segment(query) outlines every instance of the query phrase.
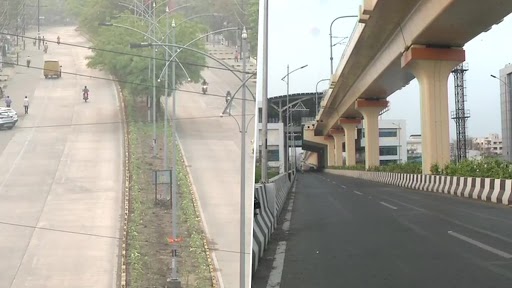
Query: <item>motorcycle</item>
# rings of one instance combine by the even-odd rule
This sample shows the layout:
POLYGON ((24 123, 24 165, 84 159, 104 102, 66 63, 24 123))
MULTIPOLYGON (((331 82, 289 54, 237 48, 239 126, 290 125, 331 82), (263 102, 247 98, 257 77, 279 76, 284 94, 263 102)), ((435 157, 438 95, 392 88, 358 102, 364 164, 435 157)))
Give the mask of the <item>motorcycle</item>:
POLYGON ((84 102, 87 102, 89 98, 88 93, 84 92, 83 94, 83 98, 84 102))
POLYGON ((207 85, 203 85, 202 88, 202 93, 205 94, 207 93, 208 86, 207 85))

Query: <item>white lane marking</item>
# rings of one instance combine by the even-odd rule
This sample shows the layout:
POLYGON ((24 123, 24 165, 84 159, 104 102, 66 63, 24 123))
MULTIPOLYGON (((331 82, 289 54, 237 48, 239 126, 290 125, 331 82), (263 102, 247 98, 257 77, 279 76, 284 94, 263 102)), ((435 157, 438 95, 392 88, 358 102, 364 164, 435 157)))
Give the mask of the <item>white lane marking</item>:
MULTIPOLYGON (((276 255, 275 253, 272 269, 267 284, 266 288, 276 288, 280 287, 280 282, 281 282, 284 265, 285 254, 287 242, 285 241, 280 241, 276 250, 276 255)), ((287 212, 285 216, 283 226, 282 224, 282 229, 285 233, 289 232, 291 218, 294 199, 293 193, 292 195, 287 208, 287 212)), ((292 192, 294 193, 296 189, 296 181, 292 188, 292 192)))
POLYGON ((356 194, 361 195, 362 195, 364 194, 358 191, 354 190, 353 192, 356 194))
POLYGON ((343 188, 346 189, 346 186, 342 185, 339 185, 343 188))
POLYGON ((452 231, 448 231, 448 235, 449 234, 462 240, 481 248, 495 254, 508 259, 512 258, 512 255, 502 251, 494 248, 482 243, 465 236, 452 231))
POLYGON ((396 207, 391 205, 384 202, 380 202, 381 204, 395 210, 398 208, 396 207))

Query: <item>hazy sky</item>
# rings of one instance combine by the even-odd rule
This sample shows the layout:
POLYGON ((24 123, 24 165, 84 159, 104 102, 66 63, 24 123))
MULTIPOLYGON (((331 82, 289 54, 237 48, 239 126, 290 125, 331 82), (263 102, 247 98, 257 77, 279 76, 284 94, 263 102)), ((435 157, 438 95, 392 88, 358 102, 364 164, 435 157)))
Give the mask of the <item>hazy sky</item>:
MULTIPOLYGON (((358 15, 358 10, 362 0, 341 1, 337 0, 271 0, 269 6, 269 97, 286 94, 286 83, 280 80, 286 73, 286 66, 290 64, 290 71, 301 66, 308 64, 307 68, 294 72, 290 77, 290 93, 313 92, 318 81, 330 77, 329 27, 333 19, 339 16, 350 15, 358 15)), ((470 136, 486 136, 490 133, 501 133, 499 81, 490 77, 490 74, 498 75, 501 68, 512 61, 512 16, 509 15, 503 22, 475 38, 464 47, 466 51, 466 62, 469 68, 466 74, 467 109, 469 109, 471 117, 468 121, 468 132, 470 136)), ((419 102, 419 85, 414 79, 408 86, 388 97, 392 109, 384 115, 383 119, 405 119, 407 123, 407 135, 421 133, 419 102)), ((333 37, 349 37, 358 18, 338 19, 333 26, 333 37)), ((338 64, 345 45, 337 45, 333 47, 334 71, 338 64)), ((450 111, 454 109, 453 76, 450 76, 448 85, 450 111)), ((455 139, 455 123, 451 120, 450 135, 455 139)), ((318 84, 319 91, 328 87, 328 80, 318 84)), ((340 39, 333 39, 334 44, 340 39)))

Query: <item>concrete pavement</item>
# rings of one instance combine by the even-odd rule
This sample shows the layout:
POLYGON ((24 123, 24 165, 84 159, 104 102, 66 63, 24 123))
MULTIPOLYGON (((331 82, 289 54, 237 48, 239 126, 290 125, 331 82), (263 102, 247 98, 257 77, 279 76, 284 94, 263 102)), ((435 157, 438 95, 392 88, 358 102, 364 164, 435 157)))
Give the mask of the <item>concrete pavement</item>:
MULTIPOLYGON (((20 115, 21 120, 12 131, 0 131, 0 228, 0 287, 116 287, 117 275, 123 183, 122 174, 122 127, 114 86, 111 81, 85 78, 64 74, 62 79, 44 79, 41 70, 17 67, 17 74, 9 81, 8 92, 14 99, 13 106, 20 115), (29 115, 22 115, 22 99, 26 93, 31 101, 29 115), (85 84, 91 89, 90 103, 84 103, 80 92, 85 84)), ((27 47, 32 55, 32 67, 41 69, 43 59, 56 59, 60 61, 64 72, 87 74, 102 77, 109 77, 103 73, 86 68, 86 57, 90 52, 86 49, 49 43, 49 53, 43 55, 41 51, 34 51, 33 46, 27 47)), ((59 34, 63 42, 81 45, 89 45, 72 27, 50 28, 42 33, 46 39, 55 39, 59 34)))
MULTIPOLYGON (((241 134, 236 121, 240 122, 241 108, 240 93, 235 96, 234 105, 231 112, 234 116, 219 117, 226 104, 224 96, 227 90, 235 91, 241 83, 231 72, 212 68, 203 70, 202 75, 209 83, 209 95, 202 95, 200 84, 185 83, 178 89, 195 92, 177 91, 177 130, 179 139, 184 151, 185 157, 190 165, 191 177, 197 193, 211 247, 216 260, 223 286, 227 288, 239 287, 239 271, 240 231, 239 227, 240 199, 241 134)), ((248 130, 246 141, 246 206, 247 216, 245 220, 246 230, 245 236, 247 257, 245 266, 247 283, 249 286, 251 230, 252 217, 251 210, 253 201, 252 196, 254 173, 254 159, 251 153, 251 141, 254 137, 254 118, 250 119, 255 111, 254 101, 247 101, 247 114, 248 130)), ((213 60, 209 60, 207 65, 218 66, 213 60)), ((255 91, 254 84, 248 83, 249 89, 255 91)), ((169 112, 173 108, 169 98, 169 112)), ((246 99, 252 99, 248 91, 246 99)))
POLYGON ((281 270, 282 276, 269 282, 278 283, 281 288, 294 287, 509 287, 512 279, 512 233, 510 229, 512 222, 512 209, 495 204, 479 203, 468 199, 447 197, 443 195, 411 190, 342 176, 319 173, 307 173, 299 176, 294 201, 289 233, 277 233, 273 243, 286 242, 284 265, 272 267, 277 244, 267 252, 267 259, 254 276, 253 287, 268 287, 269 275, 279 275, 276 270, 281 270))

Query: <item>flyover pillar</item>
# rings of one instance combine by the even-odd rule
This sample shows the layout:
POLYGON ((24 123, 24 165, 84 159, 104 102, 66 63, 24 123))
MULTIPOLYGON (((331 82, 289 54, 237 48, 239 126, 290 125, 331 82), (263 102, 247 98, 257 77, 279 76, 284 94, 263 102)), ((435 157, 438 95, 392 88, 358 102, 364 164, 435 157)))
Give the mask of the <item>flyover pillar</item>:
POLYGON ((431 174, 430 168, 436 164, 442 167, 450 162, 449 116, 448 95, 448 78, 453 68, 465 60, 465 50, 458 48, 430 48, 418 45, 414 45, 401 56, 402 68, 406 68, 412 72, 418 80, 420 86, 422 141, 423 158, 422 163, 422 168, 423 174, 431 174))
POLYGON ((328 136, 324 136, 324 140, 327 144, 327 148, 328 152, 327 159, 327 167, 330 167, 335 166, 335 142, 333 137, 329 135, 328 136))
POLYGON ((358 125, 362 122, 358 119, 351 119, 343 118, 339 120, 339 124, 343 127, 345 134, 346 159, 346 166, 352 166, 356 165, 355 141, 356 137, 356 129, 358 125))
POLYGON ((343 166, 343 143, 345 140, 344 131, 340 129, 341 130, 335 129, 331 129, 330 132, 334 139, 335 150, 334 151, 334 166, 343 166))
POLYGON ((379 139, 379 128, 378 119, 380 112, 388 106, 388 100, 371 100, 361 99, 356 101, 355 108, 360 111, 364 118, 363 120, 363 124, 365 136, 365 165, 367 170, 371 167, 379 166, 380 162, 380 155, 379 150, 380 146, 379 139))

